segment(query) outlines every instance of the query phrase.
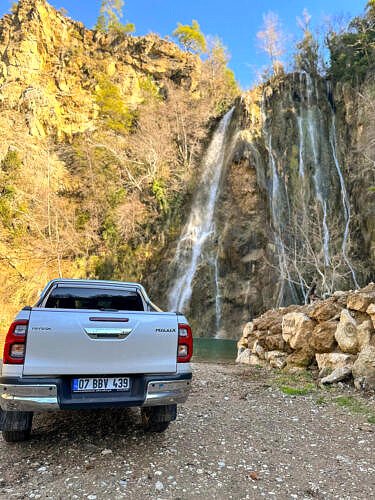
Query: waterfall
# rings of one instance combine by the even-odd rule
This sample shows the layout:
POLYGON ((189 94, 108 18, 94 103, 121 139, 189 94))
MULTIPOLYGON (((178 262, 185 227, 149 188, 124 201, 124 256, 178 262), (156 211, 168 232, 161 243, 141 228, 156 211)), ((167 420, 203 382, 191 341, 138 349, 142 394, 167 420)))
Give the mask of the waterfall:
POLYGON ((303 154, 305 148, 304 147, 304 136, 303 131, 302 116, 298 116, 297 118, 299 137, 299 174, 301 178, 304 178, 305 174, 305 170, 303 154))
POLYGON ((263 93, 261 104, 263 144, 267 152, 267 185, 274 243, 280 277, 280 288, 278 292, 277 305, 283 305, 291 301, 308 300, 308 292, 314 275, 320 277, 322 293, 331 293, 338 279, 346 274, 346 269, 349 268, 354 284, 358 286, 355 272, 347 255, 348 249, 350 218, 350 204, 341 167, 338 159, 335 117, 331 103, 324 92, 319 96, 320 82, 307 73, 300 72, 296 81, 299 86, 299 104, 295 107, 296 97, 293 92, 287 97, 289 102, 280 109, 272 104, 271 109, 266 109, 267 102, 263 93), (293 107, 295 111, 296 144, 291 147, 279 138, 288 139, 284 131, 278 131, 280 121, 293 107), (343 235, 337 234, 337 225, 340 220, 344 221, 343 235), (335 201, 338 188, 343 202, 338 205, 335 201), (337 261, 337 248, 342 259, 337 261), (327 116, 327 109, 333 113, 327 116), (339 268, 335 262, 341 262, 339 268))
POLYGON ((330 143, 335 166, 340 182, 341 194, 343 209, 345 224, 344 234, 342 244, 342 253, 344 260, 350 271, 356 288, 358 289, 359 287, 356 277, 356 274, 347 255, 347 245, 349 236, 351 215, 350 203, 346 189, 345 183, 341 168, 338 160, 337 149, 336 118, 332 107, 332 113, 330 135, 330 143))
POLYGON ((221 315, 222 305, 222 299, 219 278, 219 264, 218 262, 219 252, 218 248, 217 250, 213 264, 214 271, 215 287, 215 308, 216 330, 216 334, 215 338, 220 338, 221 315))
POLYGON ((261 106, 262 118, 262 128, 268 153, 270 171, 271 171, 270 199, 270 203, 275 244, 277 252, 279 270, 281 277, 281 285, 277 302, 279 306, 283 303, 285 291, 285 283, 289 286, 294 301, 298 302, 298 298, 295 293, 293 282, 290 272, 288 258, 288 250, 285 245, 283 237, 285 230, 284 211, 284 201, 288 209, 289 216, 290 214, 289 200, 287 195, 283 196, 281 185, 272 144, 272 133, 267 126, 267 119, 265 111, 265 98, 263 93, 261 106))
POLYGON ((322 231, 323 229, 323 248, 325 264, 328 267, 330 264, 329 243, 330 237, 327 221, 327 207, 323 190, 324 186, 324 181, 320 158, 319 159, 317 132, 321 132, 321 130, 315 116, 312 101, 314 94, 318 103, 318 97, 316 88, 314 85, 310 74, 306 73, 307 108, 307 122, 311 145, 313 153, 314 167, 314 174, 313 176, 315 189, 317 198, 322 208, 323 214, 322 231))
MULTIPOLYGON (((214 212, 223 170, 225 163, 228 138, 228 131, 234 110, 232 107, 223 117, 214 133, 203 163, 203 173, 194 199, 189 217, 180 237, 173 263, 176 269, 175 281, 169 292, 169 310, 175 310, 184 311, 189 304, 192 293, 192 284, 202 257, 205 246, 214 235, 215 231, 214 222, 214 212)), ((213 260, 214 265, 216 288, 216 316, 220 318, 217 308, 221 309, 221 305, 217 259, 217 255, 208 259, 211 265, 213 260)))
MULTIPOLYGON (((299 138, 299 176, 303 179, 307 177, 309 157, 316 198, 321 206, 323 218, 322 223, 322 251, 326 268, 330 265, 330 236, 329 225, 335 227, 334 215, 337 211, 337 207, 329 206, 327 201, 332 199, 332 187, 334 179, 338 179, 340 187, 345 228, 341 245, 341 251, 343 260, 350 271, 354 284, 358 287, 356 275, 348 257, 347 252, 350 224, 350 204, 341 167, 338 159, 336 129, 334 106, 332 99, 332 90, 327 81, 327 90, 326 94, 331 115, 330 122, 327 126, 327 119, 318 103, 325 102, 319 98, 318 82, 313 80, 310 74, 302 72, 299 75, 301 103, 297 118, 297 130, 299 138), (306 149, 307 145, 310 149, 310 156, 306 149), (306 102, 304 103, 304 95, 306 95, 306 102), (304 135, 306 129, 306 140, 304 135)), ((305 203, 306 195, 302 198, 305 211, 305 203)))

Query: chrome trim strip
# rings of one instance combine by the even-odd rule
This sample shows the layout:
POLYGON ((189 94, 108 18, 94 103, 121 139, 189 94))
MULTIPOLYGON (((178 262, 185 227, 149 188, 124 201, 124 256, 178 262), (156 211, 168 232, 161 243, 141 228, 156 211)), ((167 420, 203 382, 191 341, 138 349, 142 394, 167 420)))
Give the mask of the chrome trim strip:
POLYGON ((111 338, 124 339, 132 332, 132 328, 114 328, 104 327, 102 328, 84 328, 84 330, 89 337, 93 339, 109 339, 111 338))
POLYGON ((53 384, 27 385, 0 384, 0 405, 2 410, 7 411, 45 411, 58 410, 59 406, 57 396, 57 386, 53 384))
POLYGON ((148 383, 146 398, 142 406, 156 406, 160 405, 184 403, 187 399, 191 388, 191 380, 172 380, 170 381, 152 381, 148 383))

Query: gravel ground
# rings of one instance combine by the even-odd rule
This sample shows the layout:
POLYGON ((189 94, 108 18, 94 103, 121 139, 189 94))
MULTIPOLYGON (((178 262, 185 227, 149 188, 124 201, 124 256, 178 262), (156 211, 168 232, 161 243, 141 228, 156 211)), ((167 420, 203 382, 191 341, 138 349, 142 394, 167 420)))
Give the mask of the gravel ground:
POLYGON ((59 412, 35 416, 32 440, 23 444, 7 444, 0 439, 1 466, 0 477, 0 498, 15 498, 94 499, 131 498, 189 499, 202 498, 233 499, 277 498, 308 499, 312 498, 369 499, 375 497, 375 425, 371 424, 375 410, 374 396, 360 396, 351 389, 344 387, 327 391, 310 389, 307 395, 286 395, 281 391, 277 375, 261 370, 230 365, 196 364, 194 368, 194 386, 190 399, 180 410, 178 420, 162 435, 145 434, 140 427, 138 410, 79 412, 59 412), (336 396, 346 397, 354 394, 362 403, 361 412, 357 415, 333 402, 336 396), (363 414, 363 404, 374 413, 363 414))

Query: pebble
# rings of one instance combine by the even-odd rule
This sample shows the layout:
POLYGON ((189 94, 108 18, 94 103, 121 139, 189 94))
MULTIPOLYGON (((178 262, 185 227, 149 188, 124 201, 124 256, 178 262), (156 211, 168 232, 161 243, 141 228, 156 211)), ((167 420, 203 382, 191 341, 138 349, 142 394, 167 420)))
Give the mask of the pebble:
POLYGON ((158 491, 162 491, 164 488, 164 486, 162 482, 161 481, 157 481, 155 484, 155 489, 158 491))
POLYGON ((106 455, 112 454, 113 453, 111 449, 104 449, 101 453, 101 455, 105 456, 106 455))

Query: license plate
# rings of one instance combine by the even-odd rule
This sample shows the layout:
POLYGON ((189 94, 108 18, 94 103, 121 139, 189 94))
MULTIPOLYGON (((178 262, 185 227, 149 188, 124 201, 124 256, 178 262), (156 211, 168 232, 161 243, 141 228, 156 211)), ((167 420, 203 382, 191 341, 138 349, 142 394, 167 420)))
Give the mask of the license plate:
POLYGON ((126 391, 130 390, 130 381, 129 377, 98 377, 96 378, 76 378, 72 380, 72 388, 73 392, 94 392, 117 391, 126 391))

